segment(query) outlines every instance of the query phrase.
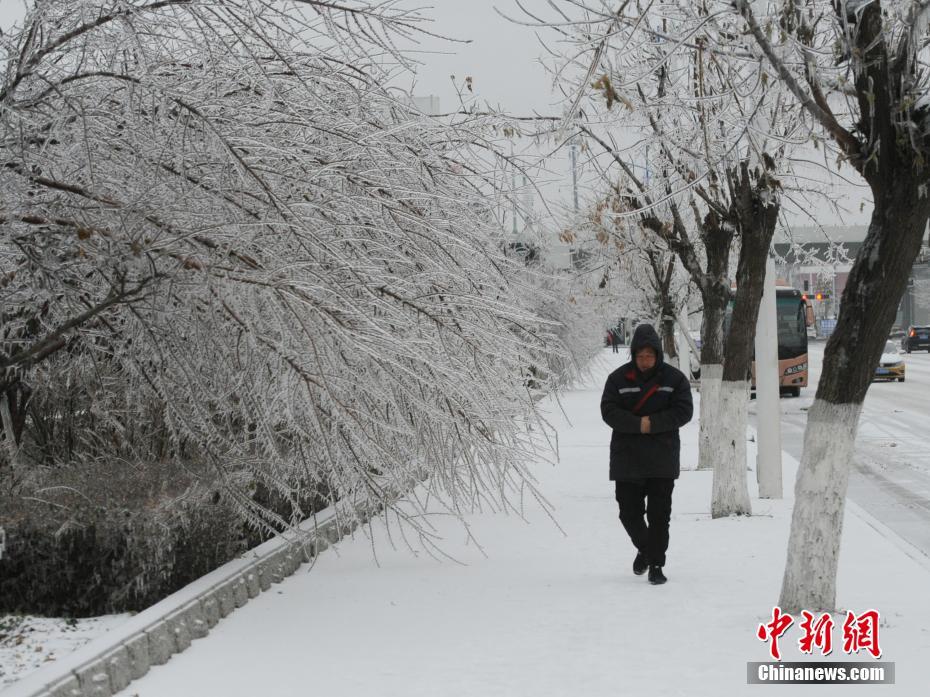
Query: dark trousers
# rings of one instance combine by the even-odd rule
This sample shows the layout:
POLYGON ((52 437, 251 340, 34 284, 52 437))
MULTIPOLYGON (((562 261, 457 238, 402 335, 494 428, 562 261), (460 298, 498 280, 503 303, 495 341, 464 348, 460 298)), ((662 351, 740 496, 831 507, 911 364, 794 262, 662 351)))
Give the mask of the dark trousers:
POLYGON ((669 527, 671 512, 672 496, 675 480, 670 478, 646 478, 641 480, 631 481, 616 481, 616 497, 619 507, 619 517, 626 531, 637 550, 646 556, 651 565, 664 566, 669 542, 669 527))

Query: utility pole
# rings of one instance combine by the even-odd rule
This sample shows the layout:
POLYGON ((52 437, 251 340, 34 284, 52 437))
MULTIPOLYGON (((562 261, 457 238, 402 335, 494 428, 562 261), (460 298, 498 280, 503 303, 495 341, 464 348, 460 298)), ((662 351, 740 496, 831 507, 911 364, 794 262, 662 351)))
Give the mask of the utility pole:
POLYGON ((573 135, 572 136, 570 144, 570 154, 572 174, 573 196, 573 208, 576 213, 579 209, 578 198, 577 169, 577 134, 573 135))
POLYGON ((512 232, 515 240, 518 232, 517 224, 516 179, 516 168, 513 157, 513 143, 511 143, 511 187, 512 209, 512 232))
MULTIPOLYGON (((573 199, 573 209, 576 215, 579 209, 578 196, 577 171, 577 132, 571 136, 569 143, 569 149, 572 179, 573 199)), ((575 246, 571 245, 569 248, 569 263, 571 268, 575 269, 578 262, 575 246)))
POLYGON ((755 340, 755 370, 757 417, 757 447, 756 470, 760 498, 783 498, 780 423, 780 381, 777 350, 777 326, 775 290, 776 276, 774 260, 770 253, 767 260, 763 294, 759 309, 755 340))

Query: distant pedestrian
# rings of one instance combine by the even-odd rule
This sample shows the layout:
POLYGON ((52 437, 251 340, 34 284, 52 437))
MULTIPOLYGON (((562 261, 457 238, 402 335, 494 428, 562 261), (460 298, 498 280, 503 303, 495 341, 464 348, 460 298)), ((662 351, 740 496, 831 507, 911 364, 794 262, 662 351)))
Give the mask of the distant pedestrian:
POLYGON ((668 580, 663 572, 669 540, 669 529, 674 483, 680 473, 680 444, 678 429, 692 419, 693 404, 689 380, 679 370, 665 363, 659 336, 651 325, 641 324, 636 327, 630 346, 632 360, 611 373, 607 379, 600 405, 603 420, 612 428, 610 451, 610 480, 615 481, 615 494, 619 509, 619 517, 637 551, 633 564, 633 572, 639 576, 649 570, 649 583, 662 584, 668 580))
POLYGON ((611 337, 611 342, 613 353, 618 353, 619 347, 619 336, 617 332, 612 329, 609 333, 611 337))

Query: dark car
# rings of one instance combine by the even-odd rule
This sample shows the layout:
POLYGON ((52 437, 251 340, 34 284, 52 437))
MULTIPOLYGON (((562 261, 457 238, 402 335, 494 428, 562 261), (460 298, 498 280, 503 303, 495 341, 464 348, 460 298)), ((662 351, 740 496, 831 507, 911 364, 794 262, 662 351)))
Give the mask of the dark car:
POLYGON ((930 326, 910 326, 901 341, 902 348, 905 352, 910 353, 915 350, 925 350, 930 351, 930 326))

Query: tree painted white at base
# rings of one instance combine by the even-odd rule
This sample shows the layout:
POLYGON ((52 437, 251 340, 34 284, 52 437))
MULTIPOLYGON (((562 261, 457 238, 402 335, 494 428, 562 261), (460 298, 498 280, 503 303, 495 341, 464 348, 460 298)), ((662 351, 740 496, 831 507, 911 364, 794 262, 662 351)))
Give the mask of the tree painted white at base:
POLYGON ((716 423, 715 432, 718 440, 714 443, 715 459, 711 513, 713 518, 735 515, 751 515, 751 508, 747 477, 746 432, 748 416, 749 381, 721 381, 717 408, 709 418, 716 423))
POLYGON ((698 470, 710 470, 714 468, 717 457, 717 445, 721 440, 717 431, 720 423, 716 417, 723 372, 723 364, 701 364, 700 394, 700 424, 698 470))
POLYGON ((784 612, 797 612, 803 609, 827 611, 834 611, 838 559, 850 466, 862 404, 833 404, 817 399, 809 410, 801 461, 795 486, 795 498, 785 571, 779 604, 784 612))

